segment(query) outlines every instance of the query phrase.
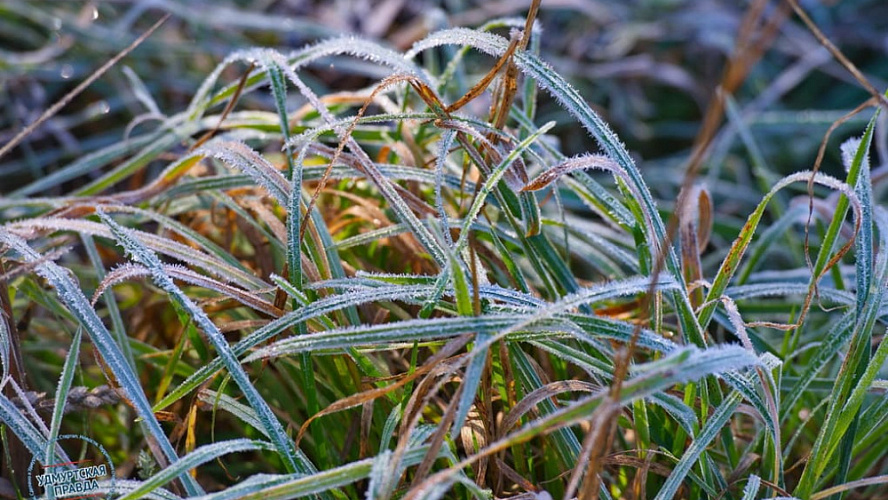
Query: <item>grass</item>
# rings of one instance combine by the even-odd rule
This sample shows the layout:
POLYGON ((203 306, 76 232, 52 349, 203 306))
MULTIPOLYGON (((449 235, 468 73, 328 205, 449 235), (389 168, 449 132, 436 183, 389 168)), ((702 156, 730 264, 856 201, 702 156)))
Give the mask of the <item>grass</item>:
MULTIPOLYGON (((28 497, 27 465, 85 458, 104 461, 94 448, 72 446, 63 436, 86 435, 109 451, 119 479, 98 481, 98 491, 119 498, 680 498, 887 498, 888 401, 885 397, 885 284, 888 280, 888 213, 879 203, 883 173, 878 93, 860 72, 871 99, 844 128, 857 136, 835 147, 829 141, 813 168, 787 168, 773 148, 782 140, 753 130, 770 118, 744 97, 792 10, 757 10, 768 2, 751 3, 723 77, 677 167, 671 153, 640 166, 600 113, 542 54, 548 32, 532 26, 536 15, 492 19, 476 29, 446 27, 422 36, 404 50, 311 25, 323 39, 292 52, 267 48, 232 50, 214 70, 203 63, 220 36, 235 46, 243 33, 206 35, 162 106, 149 71, 152 56, 137 57, 154 39, 134 50, 126 79, 141 113, 98 133, 72 119, 67 130, 84 151, 34 148, 48 141, 39 128, 0 163, 6 195, 0 199, 0 320, 2 493, 28 497)), ((0 10, 0 19, 33 40, 56 14, 73 23, 73 13, 14 2, 0 10)), ((196 23, 272 21, 224 9, 208 22, 171 3, 173 14, 196 23)), ((104 6, 102 14, 133 22, 118 6, 104 6)), ((71 69, 82 76, 86 64, 74 58, 71 69)), ((83 21, 72 28, 97 36, 83 21)), ((53 130, 66 123, 47 115, 53 130)))

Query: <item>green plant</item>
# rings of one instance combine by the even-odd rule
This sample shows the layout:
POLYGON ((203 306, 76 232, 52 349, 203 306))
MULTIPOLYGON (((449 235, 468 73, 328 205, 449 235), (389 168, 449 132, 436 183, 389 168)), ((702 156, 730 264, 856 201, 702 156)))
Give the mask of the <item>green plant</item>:
POLYGON ((496 19, 476 30, 454 28, 431 33, 403 54, 355 37, 332 38, 286 55, 266 48, 234 52, 207 77, 186 108, 0 198, 5 319, 32 316, 30 330, 42 340, 21 343, 14 321, 0 321, 0 351, 6 385, 17 387, 26 373, 43 390, 59 379, 48 428, 20 391, 0 396, 5 450, 13 437, 42 462, 67 451, 51 446, 64 424, 115 443, 122 459, 160 467, 145 479, 118 482, 120 498, 288 498, 311 495, 326 498, 483 498, 546 491, 554 497, 764 498, 779 494, 818 499, 855 487, 885 488, 884 459, 888 403, 878 395, 888 344, 871 345, 884 328, 884 285, 888 280, 888 213, 873 200, 869 155, 876 116, 858 141, 843 146, 846 180, 804 170, 765 185, 744 223, 717 231, 723 243, 709 245, 714 208, 707 188, 691 185, 673 215, 679 223, 674 245, 651 188, 622 143, 575 89, 541 60, 533 12, 525 19, 496 19), (346 55, 392 73, 370 87, 319 96, 305 76, 308 68, 346 55), (123 399, 96 424, 63 420, 75 376, 81 384, 118 386, 123 399), (543 98, 554 102, 600 146, 600 153, 565 157, 550 134, 555 123, 538 124, 536 109, 543 98), (806 206, 789 204, 781 195, 805 184, 828 209, 809 235, 806 206), (95 171, 91 181, 62 196, 33 196, 95 171), (488 55, 481 78, 468 77, 472 50, 488 55), (164 167, 144 185, 124 186, 126 180, 160 163, 164 167), (265 109, 243 109, 245 98, 270 95, 265 109), (766 267, 773 254, 794 263, 795 270, 766 267), (98 356, 94 363, 80 355, 87 338, 98 356), (228 68, 237 68, 241 77, 219 84, 228 68), (818 251, 809 269, 804 263, 808 248, 818 251))

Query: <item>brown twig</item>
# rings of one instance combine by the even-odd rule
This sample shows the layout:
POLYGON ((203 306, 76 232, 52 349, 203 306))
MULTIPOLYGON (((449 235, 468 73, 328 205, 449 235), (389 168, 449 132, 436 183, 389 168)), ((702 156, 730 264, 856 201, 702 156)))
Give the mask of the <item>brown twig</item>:
POLYGON ((148 38, 169 18, 171 14, 165 14, 162 18, 124 49, 105 63, 97 70, 49 108, 36 120, 21 131, 0 149, 0 159, 15 147, 26 137, 32 133, 47 120, 56 114, 95 81, 148 38))
POLYGON ((832 42, 824 35, 801 7, 796 0, 787 0, 788 3, 810 31, 817 39, 833 56, 854 78, 869 93, 884 107, 888 110, 888 98, 871 84, 863 74, 832 42))
POLYGON ((219 119, 215 127, 204 134, 188 149, 188 152, 192 152, 205 143, 217 133, 224 121, 233 109, 236 104, 246 85, 249 75, 257 64, 254 60, 240 78, 236 90, 221 114, 219 119))

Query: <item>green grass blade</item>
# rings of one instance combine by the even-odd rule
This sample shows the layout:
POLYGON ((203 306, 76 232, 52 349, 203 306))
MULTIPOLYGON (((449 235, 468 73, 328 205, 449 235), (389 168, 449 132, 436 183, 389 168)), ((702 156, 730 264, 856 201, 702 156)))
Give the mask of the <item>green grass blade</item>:
POLYGON ((50 425, 50 434, 48 440, 48 444, 44 454, 45 459, 43 464, 51 464, 55 463, 55 446, 60 430, 68 395, 79 359, 80 345, 83 330, 82 327, 78 327, 75 332, 69 351, 67 355, 59 381, 55 396, 55 404, 50 425))
POLYGON ((120 497, 119 500, 134 500, 139 499, 148 494, 179 476, 188 474, 190 470, 198 466, 228 454, 249 451, 275 449, 268 442, 244 439, 235 439, 202 446, 182 457, 144 482, 137 488, 120 497))

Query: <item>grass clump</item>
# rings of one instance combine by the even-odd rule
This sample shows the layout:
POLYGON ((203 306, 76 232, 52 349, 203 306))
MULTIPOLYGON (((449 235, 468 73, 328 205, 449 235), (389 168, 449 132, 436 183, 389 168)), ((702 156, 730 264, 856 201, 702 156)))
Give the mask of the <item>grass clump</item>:
MULTIPOLYGON (((356 36, 333 37, 289 53, 268 49, 237 50, 211 71, 179 113, 164 116, 143 86, 138 89, 148 114, 136 119, 123 141, 105 145, 35 180, 17 186, 1 199, 0 350, 3 372, 0 417, 7 484, 27 496, 27 462, 46 464, 91 453, 53 444, 64 434, 86 434, 110 450, 120 479, 99 481, 99 491, 123 498, 563 498, 825 498, 851 491, 869 498, 884 493, 887 410, 880 373, 886 360, 884 294, 888 275, 888 214, 876 201, 870 153, 878 112, 857 139, 843 144, 844 178, 804 169, 780 178, 769 172, 733 99, 714 96, 688 168, 674 204, 658 203, 651 183, 613 131, 575 88, 543 61, 535 1, 526 17, 495 19, 477 29, 452 28, 435 31, 401 52, 356 36), (710 152, 724 113, 751 153, 759 188, 739 222, 718 212, 719 198, 695 178, 710 152), (540 109, 552 107, 599 148, 579 155, 566 155, 540 109), (358 74, 356 89, 319 92, 313 70, 358 74)), ((742 33, 723 82, 725 90, 738 90, 769 33, 766 21, 758 33, 742 33)), ((725 182, 713 167, 712 184, 725 182)))

